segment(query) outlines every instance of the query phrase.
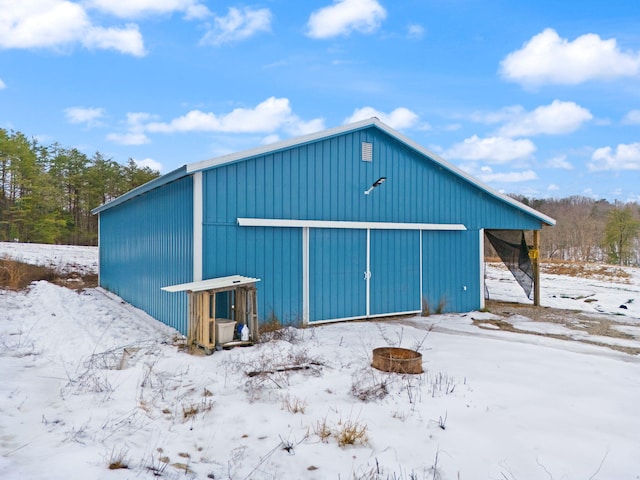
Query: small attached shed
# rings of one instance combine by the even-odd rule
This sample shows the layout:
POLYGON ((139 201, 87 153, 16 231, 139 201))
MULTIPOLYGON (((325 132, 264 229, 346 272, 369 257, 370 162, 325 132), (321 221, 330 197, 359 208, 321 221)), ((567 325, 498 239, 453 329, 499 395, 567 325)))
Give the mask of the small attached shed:
POLYGON ((276 317, 284 324, 298 325, 422 312, 424 306, 446 312, 470 311, 484 307, 484 230, 534 231, 537 236, 542 227, 556 223, 551 218, 496 191, 374 118, 270 145, 187 165, 156 179, 94 210, 99 215, 100 285, 185 334, 189 334, 187 289, 173 294, 162 287, 239 275, 262 280, 257 284, 259 320, 276 317))

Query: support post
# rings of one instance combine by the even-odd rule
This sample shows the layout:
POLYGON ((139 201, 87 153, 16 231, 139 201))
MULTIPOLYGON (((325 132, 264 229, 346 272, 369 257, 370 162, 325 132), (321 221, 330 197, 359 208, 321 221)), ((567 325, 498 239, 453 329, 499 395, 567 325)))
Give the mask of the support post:
POLYGON ((531 257, 534 276, 534 297, 533 301, 535 306, 540 306, 540 275, 539 262, 540 240, 540 230, 533 230, 533 248, 531 257))

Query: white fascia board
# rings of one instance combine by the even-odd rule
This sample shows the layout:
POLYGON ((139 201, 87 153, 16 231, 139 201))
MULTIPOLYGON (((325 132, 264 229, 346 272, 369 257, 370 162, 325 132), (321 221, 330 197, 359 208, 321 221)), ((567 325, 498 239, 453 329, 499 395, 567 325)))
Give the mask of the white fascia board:
POLYGON ((433 230, 456 231, 463 231, 467 228, 462 224, 440 224, 418 223, 369 222, 347 221, 302 220, 282 219, 248 218, 238 218, 238 222, 239 226, 252 227, 272 227, 295 228, 321 228, 344 229, 362 229, 385 230, 433 230))

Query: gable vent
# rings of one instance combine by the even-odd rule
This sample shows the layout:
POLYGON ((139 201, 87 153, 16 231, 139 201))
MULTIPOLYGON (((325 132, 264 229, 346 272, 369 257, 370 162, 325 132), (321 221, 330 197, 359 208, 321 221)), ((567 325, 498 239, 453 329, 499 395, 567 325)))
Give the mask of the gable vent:
POLYGON ((361 151, 362 157, 362 161, 370 162, 372 161, 373 147, 372 143, 366 142, 362 142, 362 153, 361 151))

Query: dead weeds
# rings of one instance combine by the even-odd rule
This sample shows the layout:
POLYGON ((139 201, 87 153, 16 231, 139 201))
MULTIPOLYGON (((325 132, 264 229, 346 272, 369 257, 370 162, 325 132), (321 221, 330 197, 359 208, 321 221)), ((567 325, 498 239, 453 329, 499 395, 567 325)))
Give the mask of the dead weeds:
POLYGON ((25 263, 5 256, 0 259, 0 288, 18 291, 26 289, 33 282, 43 280, 78 291, 87 288, 98 287, 98 274, 89 274, 83 275, 76 272, 60 272, 50 267, 25 263))
POLYGON ((603 280, 613 280, 623 283, 629 283, 631 276, 627 271, 620 267, 611 265, 591 264, 586 263, 550 261, 546 261, 540 264, 542 273, 573 277, 588 278, 603 280))
MULTIPOLYGON (((625 324, 613 321, 610 316, 589 314, 580 311, 560 309, 548 307, 536 307, 532 305, 497 301, 487 299, 486 304, 488 310, 492 313, 506 318, 517 314, 533 321, 558 324, 570 329, 587 333, 593 336, 608 337, 633 340, 633 336, 619 330, 614 327, 625 324)), ((640 348, 628 347, 601 342, 585 338, 574 338, 568 335, 536 332, 517 328, 510 322, 498 319, 473 319, 473 324, 481 328, 491 328, 486 325, 490 325, 504 331, 572 341, 607 347, 614 350, 636 355, 640 355, 640 348)))

